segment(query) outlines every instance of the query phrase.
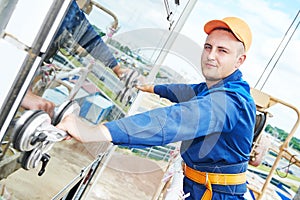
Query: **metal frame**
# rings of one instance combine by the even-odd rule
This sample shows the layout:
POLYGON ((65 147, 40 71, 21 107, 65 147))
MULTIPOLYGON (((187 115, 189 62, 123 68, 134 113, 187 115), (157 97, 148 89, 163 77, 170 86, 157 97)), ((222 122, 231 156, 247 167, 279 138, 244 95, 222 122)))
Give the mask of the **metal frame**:
POLYGON ((0 109, 0 139, 2 139, 9 126, 10 122, 15 114, 21 102, 22 98, 25 94, 25 90, 22 90, 22 88, 28 88, 31 82, 27 79, 32 79, 34 74, 29 72, 35 71, 39 67, 36 65, 34 65, 38 56, 40 56, 42 47, 48 36, 48 34, 57 17, 57 15, 61 8, 65 0, 54 0, 51 6, 48 11, 48 12, 38 33, 35 38, 34 42, 30 48, 27 52, 27 56, 24 60, 19 72, 16 77, 14 82, 0 109), (30 73, 32 75, 29 77, 30 73))
POLYGON ((284 101, 267 94, 259 90, 252 88, 251 89, 251 93, 255 101, 257 108, 257 110, 264 112, 265 111, 271 107, 277 104, 280 104, 296 112, 297 116, 297 119, 287 138, 279 148, 280 149, 276 149, 273 147, 269 149, 273 151, 274 151, 278 154, 265 181, 261 190, 262 191, 259 191, 255 189, 248 185, 248 188, 252 190, 256 195, 256 199, 259 200, 263 199, 264 196, 267 191, 268 187, 270 183, 274 173, 281 159, 281 158, 285 158, 289 160, 291 159, 295 162, 296 166, 300 167, 300 160, 292 155, 292 154, 288 149, 288 145, 297 129, 299 127, 300 121, 300 113, 298 109, 294 106, 284 101))

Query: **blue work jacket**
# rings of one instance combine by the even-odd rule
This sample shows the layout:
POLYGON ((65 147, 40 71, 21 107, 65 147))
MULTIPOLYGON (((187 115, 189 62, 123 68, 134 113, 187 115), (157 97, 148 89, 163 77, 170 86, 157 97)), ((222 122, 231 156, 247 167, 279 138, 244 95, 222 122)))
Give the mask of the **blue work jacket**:
MULTIPOLYGON (((250 94, 250 88, 247 82, 242 79, 242 74, 240 70, 236 70, 235 72, 210 88, 207 88, 206 83, 194 84, 178 84, 156 85, 154 88, 155 93, 176 103, 170 106, 156 109, 110 122, 105 124, 109 130, 114 144, 132 147, 147 147, 157 145, 164 145, 175 142, 182 141, 181 148, 181 154, 184 161, 188 166, 204 172, 225 173, 236 173, 245 172, 247 168, 252 143, 256 112, 256 107, 253 99, 250 94)), ((242 194, 246 192, 246 184, 235 186, 227 186, 213 185, 213 190, 223 193, 234 194, 242 194)))

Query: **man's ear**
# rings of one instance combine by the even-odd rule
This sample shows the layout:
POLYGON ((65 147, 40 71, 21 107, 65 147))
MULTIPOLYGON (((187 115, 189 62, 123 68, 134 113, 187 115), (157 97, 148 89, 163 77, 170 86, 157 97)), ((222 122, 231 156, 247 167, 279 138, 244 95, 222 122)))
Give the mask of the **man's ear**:
POLYGON ((244 62, 246 59, 246 54, 243 54, 239 56, 236 64, 235 68, 239 68, 244 62))

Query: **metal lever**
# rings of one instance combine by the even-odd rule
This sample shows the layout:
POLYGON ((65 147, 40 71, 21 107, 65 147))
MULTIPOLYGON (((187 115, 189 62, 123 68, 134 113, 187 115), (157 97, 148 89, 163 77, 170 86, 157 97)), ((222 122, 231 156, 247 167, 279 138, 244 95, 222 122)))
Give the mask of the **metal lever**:
POLYGON ((46 140, 47 136, 45 133, 41 132, 39 135, 35 136, 33 136, 32 140, 30 142, 31 145, 35 145, 39 142, 44 142, 46 140))
POLYGON ((45 134, 47 138, 46 140, 52 143, 54 142, 58 142, 61 141, 67 137, 68 135, 65 131, 61 130, 50 124, 46 125, 48 126, 43 127, 43 130, 39 130, 41 131, 45 134))
POLYGON ((40 176, 42 176, 45 171, 45 169, 50 159, 50 155, 46 153, 45 152, 42 156, 41 160, 42 164, 41 170, 38 172, 39 177, 40 176))

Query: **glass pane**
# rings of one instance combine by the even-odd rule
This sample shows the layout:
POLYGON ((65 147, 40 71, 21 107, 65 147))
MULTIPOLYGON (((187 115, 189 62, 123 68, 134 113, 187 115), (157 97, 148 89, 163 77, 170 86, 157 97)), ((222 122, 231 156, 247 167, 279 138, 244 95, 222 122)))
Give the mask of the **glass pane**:
MULTIPOLYGON (((92 125, 121 118, 125 116, 170 104, 167 100, 159 98, 152 94, 143 94, 135 88, 135 84, 186 82, 190 80, 184 78, 182 72, 172 66, 165 64, 165 60, 170 59, 189 65, 188 56, 181 56, 180 51, 174 50, 175 39, 182 36, 175 32, 180 31, 180 19, 188 2, 181 2, 180 7, 172 1, 164 1, 154 2, 150 0, 142 1, 106 1, 100 6, 95 2, 82 12, 75 0, 71 3, 51 43, 44 55, 39 67, 32 81, 32 89, 33 93, 55 103, 58 107, 69 100, 74 100, 80 104, 80 116, 92 125), (114 72, 115 66, 119 66, 125 72, 121 75, 114 72)), ((51 149, 52 146, 42 142, 38 144, 47 146, 46 150, 39 146, 29 151, 17 152, 22 153, 21 160, 22 167, 41 169, 40 159, 45 159, 48 151, 55 157, 56 164, 49 162, 49 166, 46 172, 51 176, 55 167, 60 164, 67 168, 71 166, 84 167, 92 162, 91 158, 82 157, 81 159, 75 159, 71 156, 65 156, 71 154, 77 156, 80 151, 87 151, 88 155, 92 154, 92 159, 104 152, 108 151, 110 147, 103 144, 94 146, 90 144, 72 148, 66 144, 57 144, 56 148, 51 149), (32 166, 39 162, 39 166, 32 166), (35 152, 34 156, 29 152, 35 152)), ((27 112, 20 107, 11 128, 15 126, 16 121, 27 112)), ((6 140, 14 143, 23 144, 22 140, 11 139, 14 134, 8 134, 6 140)), ((43 129, 38 131, 42 132, 54 124, 47 124, 43 129)), ((71 173, 81 173, 76 167, 71 173)), ((68 175, 70 171, 64 168, 64 172, 68 175)), ((67 185, 70 181, 66 179, 63 185, 67 185)), ((42 135, 36 139, 43 140, 42 135)), ((50 194, 49 199, 55 194, 50 194)), ((43 194, 47 199, 47 194, 43 194)))

